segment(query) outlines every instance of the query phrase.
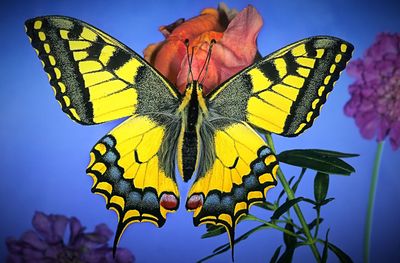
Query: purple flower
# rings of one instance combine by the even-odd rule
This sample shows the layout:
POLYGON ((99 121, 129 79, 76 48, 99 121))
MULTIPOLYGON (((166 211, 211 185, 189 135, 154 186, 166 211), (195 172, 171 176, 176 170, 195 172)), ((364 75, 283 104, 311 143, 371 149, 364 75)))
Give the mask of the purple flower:
POLYGON ((376 41, 366 52, 363 59, 358 59, 348 64, 347 71, 350 75, 356 78, 355 82, 349 86, 349 91, 351 95, 351 99, 346 104, 344 110, 346 115, 354 118, 362 136, 367 139, 371 139, 376 136, 377 141, 381 141, 389 137, 392 148, 395 150, 400 147, 400 34, 381 33, 377 37, 376 41))
POLYGON ((19 240, 12 238, 8 238, 6 242, 8 250, 7 262, 82 262, 127 263, 134 262, 135 258, 129 250, 121 248, 117 250, 115 260, 112 255, 112 248, 107 244, 114 233, 104 224, 100 224, 96 226, 94 232, 86 233, 78 219, 74 217, 68 218, 62 215, 47 215, 41 212, 36 212, 32 220, 33 230, 29 230, 23 234, 19 240))

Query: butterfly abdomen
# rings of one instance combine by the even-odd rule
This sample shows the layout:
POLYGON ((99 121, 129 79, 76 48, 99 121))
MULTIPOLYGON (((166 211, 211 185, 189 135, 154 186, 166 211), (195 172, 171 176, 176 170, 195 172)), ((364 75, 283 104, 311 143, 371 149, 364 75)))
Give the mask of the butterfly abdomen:
POLYGON ((178 147, 178 163, 180 168, 180 172, 185 182, 191 178, 197 166, 199 154, 199 140, 200 136, 199 133, 202 121, 202 117, 198 95, 201 91, 198 86, 197 81, 189 84, 186 90, 184 99, 180 108, 182 117, 181 134, 180 132, 178 147))
POLYGON ((182 175, 185 182, 186 182, 190 179, 196 168, 197 152, 198 142, 197 135, 196 131, 185 131, 184 134, 183 138, 182 157, 182 175))

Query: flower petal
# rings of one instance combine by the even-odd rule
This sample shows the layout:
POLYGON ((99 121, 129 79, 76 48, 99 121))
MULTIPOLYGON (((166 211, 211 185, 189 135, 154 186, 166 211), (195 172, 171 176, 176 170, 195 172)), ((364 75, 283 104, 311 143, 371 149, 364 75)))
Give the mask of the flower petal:
POLYGON ((154 65, 160 49, 165 42, 165 41, 161 42, 148 45, 143 52, 144 59, 152 65, 154 65))
POLYGON ((220 14, 217 9, 211 8, 207 8, 202 10, 201 14, 188 20, 180 25, 171 33, 170 37, 175 37, 181 40, 185 40, 186 38, 190 40, 205 32, 213 31, 222 32, 226 29, 219 23, 220 14))
POLYGON ((61 242, 63 241, 67 225, 69 221, 67 217, 62 215, 50 215, 49 217, 52 222, 52 230, 53 234, 51 242, 61 242))
POLYGON ((382 141, 389 135, 393 149, 399 148, 399 136, 400 132, 397 126, 400 121, 400 33, 391 34, 382 33, 377 36, 375 43, 368 48, 363 58, 354 61, 349 64, 347 72, 352 76, 356 78, 356 82, 349 86, 349 91, 351 95, 351 99, 344 107, 345 114, 355 118, 356 123, 359 128, 361 133, 364 138, 371 139, 375 136, 378 141, 382 141))
POLYGON ((377 129, 379 123, 379 119, 377 118, 377 114, 373 112, 369 112, 365 114, 360 114, 356 119, 356 123, 360 129, 361 134, 364 138, 368 139, 372 139, 376 133, 376 129, 377 129))
POLYGON ((96 248, 100 245, 105 245, 113 235, 113 232, 109 229, 107 225, 103 224, 100 224, 95 227, 95 231, 91 233, 87 233, 83 235, 84 241, 82 245, 88 248, 96 248))
POLYGON ((21 244, 22 243, 16 240, 16 239, 12 237, 8 237, 6 240, 6 245, 9 253, 14 254, 18 254, 20 253, 22 248, 21 244))
MULTIPOLYGON (((180 74, 182 62, 186 55, 186 47, 184 43, 184 39, 189 39, 190 43, 198 36, 205 32, 212 31, 216 31, 220 32, 225 29, 219 24, 219 13, 216 9, 208 8, 202 11, 200 15, 190 19, 181 24, 182 20, 179 20, 171 25, 159 27, 160 29, 167 38, 166 40, 160 43, 150 45, 144 50, 145 58, 148 61, 157 68, 157 70, 173 83, 176 84, 179 72, 180 74)), ((181 91, 184 91, 186 84, 182 88, 178 85, 181 91)), ((188 70, 186 68, 185 73, 187 77, 188 70)))
POLYGON ((20 257, 22 256, 18 254, 18 255, 9 254, 8 256, 7 254, 6 261, 8 263, 23 263, 24 261, 22 257, 20 257))
POLYGON ((215 67, 208 70, 209 74, 216 72, 216 77, 207 77, 207 79, 204 83, 204 88, 203 92, 207 94, 217 86, 237 73, 241 70, 253 63, 257 50, 256 40, 263 23, 261 16, 253 6, 249 6, 238 13, 236 17, 231 22, 213 51, 211 59, 215 67))
MULTIPOLYGON (((247 66, 253 62, 255 55, 257 51, 256 40, 259 32, 263 24, 262 18, 256 9, 252 6, 248 6, 248 7, 241 11, 231 22, 225 32, 220 42, 221 45, 226 47, 231 53, 229 54, 225 54, 225 65, 229 66, 232 61, 236 61, 239 66, 247 66)), ((220 53, 224 50, 219 50, 220 53)))
POLYGON ((389 134, 389 135, 391 146, 393 150, 395 150, 399 149, 400 145, 400 121, 397 121, 394 125, 393 123, 389 134))
POLYGON ((173 83, 177 83, 177 77, 181 69, 181 65, 182 61, 186 54, 186 48, 182 40, 176 39, 171 38, 164 43, 162 47, 158 51, 156 57, 154 60, 154 65, 158 70, 162 74, 173 83))
POLYGON ((124 248, 121 248, 117 250, 115 261, 118 263, 132 263, 136 261, 134 255, 129 250, 124 248))
MULTIPOLYGON (((208 32, 208 35, 203 34, 197 38, 202 39, 216 39, 217 41, 213 48, 208 68, 206 77, 203 83, 203 93, 207 94, 217 86, 244 68, 253 63, 256 52, 257 52, 256 39, 262 25, 262 18, 254 7, 249 6, 243 10, 231 21, 226 30, 222 35, 215 32, 208 32)), ((196 79, 204 65, 208 51, 208 44, 206 45, 201 45, 196 52, 193 59, 192 68, 193 73, 196 79)), ((177 79, 177 84, 180 89, 184 89, 186 85, 187 81, 188 64, 186 59, 184 59, 177 79)), ((198 39, 197 41, 201 43, 198 39)))
POLYGON ((221 2, 218 5, 219 18, 219 22, 223 28, 227 28, 229 24, 229 22, 233 20, 238 13, 237 9, 233 8, 232 9, 228 7, 225 3, 221 2))
POLYGON ((95 227, 95 231, 94 231, 96 235, 103 237, 106 241, 104 242, 107 242, 113 235, 113 233, 109 227, 105 224, 100 224, 95 227))
POLYGON ((64 251, 62 250, 66 250, 67 248, 60 245, 52 245, 54 246, 49 246, 44 253, 44 256, 49 259, 57 259, 59 255, 60 254, 64 251))
POLYGON ((111 262, 116 262, 113 260, 114 261, 109 261, 107 257, 107 254, 111 254, 112 256, 112 249, 105 246, 103 247, 102 247, 87 251, 88 252, 84 254, 82 258, 83 261, 89 263, 104 262, 102 263, 111 262))
POLYGON ((389 133, 390 129, 390 125, 389 121, 384 118, 381 118, 379 122, 379 125, 377 131, 377 141, 381 141, 385 139, 385 138, 389 133))
POLYGON ((346 71, 349 75, 354 77, 356 78, 360 78, 361 74, 363 70, 363 63, 361 59, 356 59, 358 60, 354 60, 348 63, 346 70, 346 71))
POLYGON ((166 38, 180 25, 183 23, 184 23, 185 19, 183 18, 181 18, 170 24, 165 26, 161 26, 159 29, 159 30, 164 36, 166 38))
POLYGON ((71 245, 75 244, 80 235, 83 233, 84 229, 81 224, 79 220, 75 217, 71 217, 69 222, 70 232, 69 244, 71 244, 71 245))
POLYGON ((32 220, 32 224, 35 230, 46 240, 50 240, 52 237, 52 223, 48 217, 48 216, 41 212, 35 212, 35 213, 32 220))
POLYGON ((43 252, 40 251, 29 247, 24 247, 22 250, 22 256, 24 260, 24 262, 43 262, 44 260, 44 256, 43 252))
POLYGON ((20 240, 27 245, 35 249, 40 250, 45 250, 48 246, 42 239, 41 240, 37 233, 31 230, 29 230, 22 235, 20 240))

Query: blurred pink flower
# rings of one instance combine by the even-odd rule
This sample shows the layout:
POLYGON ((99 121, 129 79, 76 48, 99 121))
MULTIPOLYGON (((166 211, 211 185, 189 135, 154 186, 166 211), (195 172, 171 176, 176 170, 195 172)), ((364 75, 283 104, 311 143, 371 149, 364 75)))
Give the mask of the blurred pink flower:
POLYGON ((87 262, 91 263, 100 262, 109 263, 113 262, 122 263, 131 263, 135 261, 135 258, 129 250, 121 248, 117 251, 115 259, 113 258, 112 249, 107 243, 114 233, 104 224, 100 224, 95 227, 95 231, 90 233, 84 232, 85 228, 81 224, 78 219, 74 217, 68 218, 62 215, 47 215, 41 212, 36 212, 32 220, 33 230, 29 230, 24 233, 19 240, 10 237, 6 241, 8 252, 6 262, 10 263, 29 262, 87 262), (67 227, 69 227, 68 238, 66 241, 67 227))
POLYGON ((363 58, 350 62, 347 68, 347 73, 356 78, 355 82, 349 86, 349 91, 351 95, 351 99, 346 104, 344 110, 346 115, 354 118, 362 136, 367 139, 371 139, 376 136, 377 141, 381 141, 389 137, 391 145, 394 150, 398 149, 400 145, 400 34, 381 33, 377 36, 376 41, 366 52, 363 58))

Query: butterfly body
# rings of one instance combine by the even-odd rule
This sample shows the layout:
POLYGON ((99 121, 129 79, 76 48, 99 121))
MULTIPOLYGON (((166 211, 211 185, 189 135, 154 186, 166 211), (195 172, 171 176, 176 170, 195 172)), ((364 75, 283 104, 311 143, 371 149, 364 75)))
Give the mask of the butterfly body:
POLYGON ((77 19, 60 16, 44 16, 27 20, 25 24, 27 33, 43 65, 61 108, 69 117, 80 124, 89 125, 101 123, 124 117, 128 118, 98 141, 90 153, 90 161, 86 171, 93 179, 92 191, 105 197, 107 208, 116 211, 118 219, 114 248, 128 225, 135 222, 151 222, 160 228, 165 222, 167 213, 176 211, 181 203, 175 176, 176 167, 185 182, 195 175, 184 206, 194 212, 194 225, 209 223, 224 226, 229 234, 231 246, 234 238, 234 229, 240 217, 247 214, 251 205, 265 200, 267 191, 277 183, 275 177, 278 167, 278 160, 261 136, 255 131, 267 131, 286 136, 297 136, 312 125, 340 73, 350 59, 353 48, 351 44, 338 38, 323 36, 307 38, 286 46, 251 65, 223 83, 209 94, 204 95, 200 84, 195 81, 188 84, 184 95, 180 94, 174 86, 140 56, 131 49, 97 28, 77 19))
POLYGON ((185 92, 183 100, 179 108, 179 113, 181 116, 181 130, 178 142, 178 155, 177 157, 179 165, 179 171, 182 176, 184 181, 187 182, 192 176, 198 164, 201 148, 200 144, 201 142, 200 137, 201 139, 200 131, 205 114, 207 114, 207 108, 205 104, 205 99, 203 96, 201 86, 197 81, 188 84, 185 92))

